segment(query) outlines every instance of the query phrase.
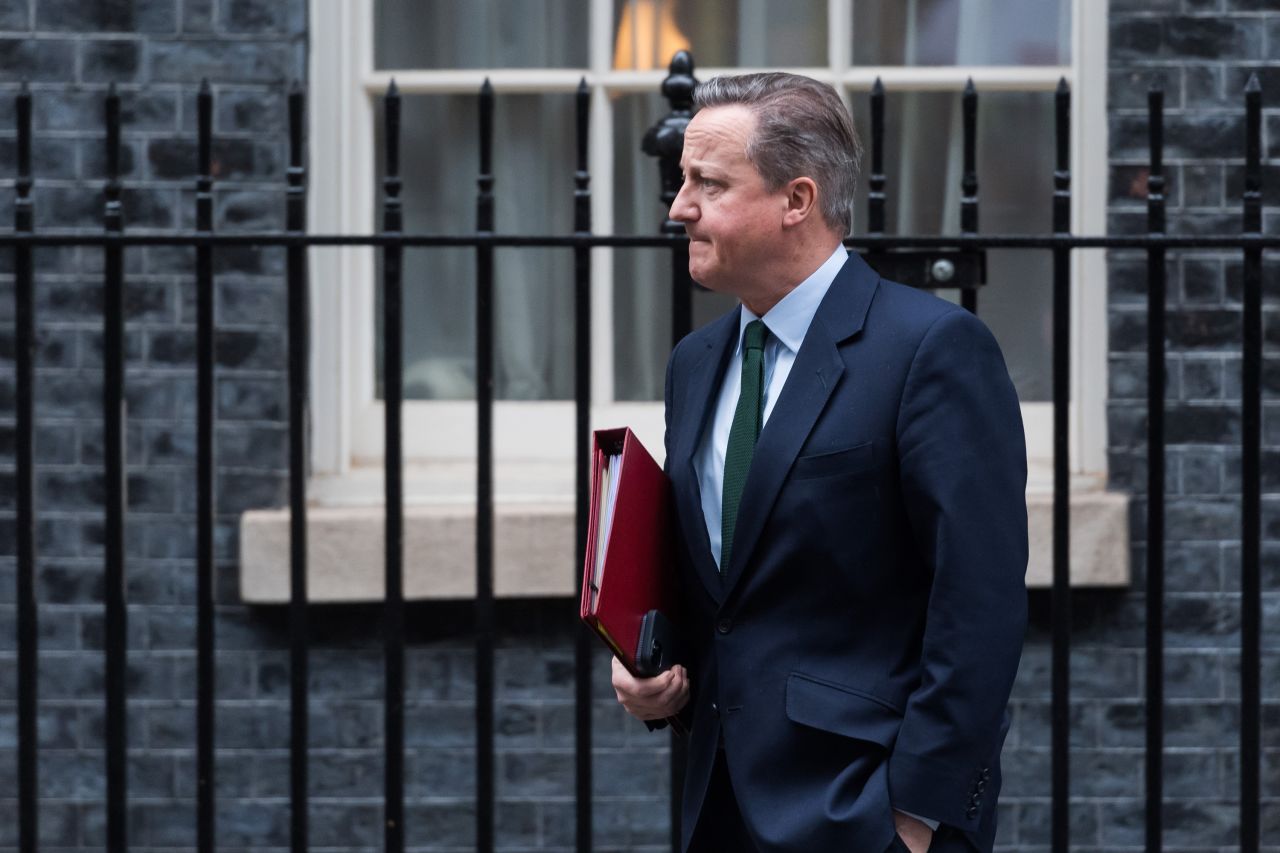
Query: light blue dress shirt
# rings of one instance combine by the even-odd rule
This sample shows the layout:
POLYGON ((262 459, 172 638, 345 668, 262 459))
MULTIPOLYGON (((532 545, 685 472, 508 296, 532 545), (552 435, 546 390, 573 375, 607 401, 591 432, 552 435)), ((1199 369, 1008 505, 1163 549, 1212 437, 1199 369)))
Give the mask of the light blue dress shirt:
POLYGON ((713 557, 718 567, 721 559, 722 499, 724 463, 732 420, 741 388, 742 338, 746 325, 753 320, 762 319, 769 333, 764 349, 763 414, 762 425, 767 422, 794 363, 797 354, 819 305, 849 255, 842 245, 838 245, 829 258, 807 278, 792 290, 761 318, 741 305, 737 344, 731 357, 717 400, 710 428, 705 432, 695 456, 703 512, 713 557))
MULTIPOLYGON (((710 429, 706 431, 695 454, 702 508, 712 554, 718 567, 721 561, 722 499, 724 462, 728 444, 729 434, 741 387, 742 339, 746 324, 761 318, 769 332, 764 349, 764 387, 762 427, 766 423, 781 392, 818 307, 849 255, 843 245, 838 245, 826 261, 763 316, 759 317, 744 306, 740 306, 738 339, 719 392, 710 429)), ((938 821, 908 812, 901 812, 922 821, 936 832, 938 821)))

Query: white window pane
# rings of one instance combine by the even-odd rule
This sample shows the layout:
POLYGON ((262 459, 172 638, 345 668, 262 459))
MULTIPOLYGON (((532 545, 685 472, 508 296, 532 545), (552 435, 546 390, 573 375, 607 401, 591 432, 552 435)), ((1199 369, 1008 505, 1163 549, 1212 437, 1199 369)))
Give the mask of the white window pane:
POLYGON ((861 66, 888 65, 1023 65, 1065 65, 1070 63, 1070 0, 856 0, 853 5, 852 63, 861 66))
POLYGON ((585 67, 588 63, 588 24, 589 0, 378 0, 375 6, 375 69, 503 68, 585 67))
MULTIPOLYGON (((891 94, 885 106, 886 233, 910 235, 958 234, 962 168, 962 118, 960 93, 924 92, 891 94)), ((980 230, 989 233, 1043 233, 1051 230, 1054 156, 1053 93, 992 92, 980 95, 977 146, 980 230)), ((1051 257, 1046 250, 988 250, 988 283, 979 290, 978 313, 999 340, 1021 401, 1030 402, 1051 400, 1051 257)), ((865 92, 853 97, 855 123, 869 145, 869 104, 865 92)), ((864 171, 855 212, 855 232, 866 231, 866 175, 864 171)), ((955 291, 939 291, 939 295, 957 299, 955 291)))
MULTIPOLYGON (((499 399, 573 399, 573 266, 571 249, 520 249, 495 251, 495 393, 499 399)), ((503 233, 568 233, 572 232, 574 99, 572 94, 501 96, 496 99, 494 157, 497 230, 503 233)), ((405 391, 406 399, 473 399, 475 386, 475 251, 471 249, 409 249, 404 257, 405 391)), ((414 233, 471 233, 475 227, 478 160, 478 108, 476 96, 404 96, 402 106, 401 163, 404 229, 414 233)), ((380 191, 383 177, 381 112, 379 108, 377 142, 377 184, 380 191)), ((377 395, 382 398, 381 315, 378 311, 377 395)))
POLYGON ((690 49, 700 67, 757 66, 823 66, 827 64, 826 26, 827 0, 643 0, 614 0, 614 67, 621 69, 665 68, 675 50, 690 49))

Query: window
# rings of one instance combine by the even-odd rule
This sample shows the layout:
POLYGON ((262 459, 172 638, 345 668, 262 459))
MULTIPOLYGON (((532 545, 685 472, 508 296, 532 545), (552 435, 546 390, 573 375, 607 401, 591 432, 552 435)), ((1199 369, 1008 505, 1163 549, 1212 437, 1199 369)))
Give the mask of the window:
MULTIPOLYGON (((475 226, 476 92, 487 75, 496 89, 495 156, 498 230, 505 233, 567 233, 572 227, 573 92, 584 76, 592 91, 591 162, 594 230, 600 233, 654 233, 662 218, 656 164, 638 150, 642 134, 668 108, 657 92, 672 51, 689 46, 699 64, 698 76, 780 66, 829 81, 846 95, 860 130, 868 128, 867 92, 878 75, 888 88, 886 150, 891 234, 955 233, 959 226, 960 89, 971 76, 979 88, 979 181, 983 232, 1048 231, 1052 188, 1052 92, 1063 75, 1073 86, 1073 230, 1097 234, 1104 231, 1106 8, 1067 0, 478 0, 466 3, 388 0, 341 3, 311 0, 311 229, 321 232, 367 232, 377 229, 381 180, 380 98, 393 75, 404 97, 402 134, 405 228, 412 231, 465 232, 475 226)), ((498 494, 553 490, 567 500, 572 496, 572 266, 565 250, 498 250, 496 260, 498 494)), ((360 495, 360 483, 380 483, 382 420, 378 254, 362 249, 313 249, 313 456, 316 497, 360 495)), ((474 442, 473 251, 408 250, 405 261, 406 347, 405 451, 411 471, 425 464, 434 474, 408 490, 411 499, 469 496, 474 442)), ((600 425, 633 424, 649 446, 661 449, 663 368, 670 345, 667 258, 659 251, 597 249, 593 255, 593 421, 600 425)), ((1051 459, 1049 324, 1050 262, 1047 253, 992 251, 978 310, 1002 344, 1021 397, 1033 461, 1051 459)), ((1105 473, 1105 272, 1101 252, 1074 252, 1072 460, 1076 472, 1105 473)), ((705 322, 732 304, 716 294, 696 295, 695 322, 705 322)), ((855 234, 865 226, 865 197, 853 216, 855 234)))

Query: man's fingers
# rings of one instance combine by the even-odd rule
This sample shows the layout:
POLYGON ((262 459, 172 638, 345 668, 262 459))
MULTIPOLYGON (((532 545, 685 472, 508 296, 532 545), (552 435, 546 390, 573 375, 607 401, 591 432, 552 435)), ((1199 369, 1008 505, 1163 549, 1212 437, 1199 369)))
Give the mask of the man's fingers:
POLYGON ((616 658, 613 662, 612 683, 618 700, 628 712, 642 720, 648 720, 670 716, 678 712, 688 701, 689 688, 687 671, 680 665, 651 678, 634 678, 616 658))

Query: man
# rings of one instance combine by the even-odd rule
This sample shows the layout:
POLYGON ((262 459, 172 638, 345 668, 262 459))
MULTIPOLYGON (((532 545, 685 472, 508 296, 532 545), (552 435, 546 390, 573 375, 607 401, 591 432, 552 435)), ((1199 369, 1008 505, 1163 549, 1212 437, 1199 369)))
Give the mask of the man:
POLYGON ((627 711, 646 721, 679 714, 691 728, 683 813, 686 850, 880 853, 885 850, 991 851, 1008 701, 1026 625, 1026 459, 1019 405, 999 349, 988 329, 967 311, 927 293, 884 280, 840 244, 848 229, 860 149, 848 112, 830 87, 792 74, 760 74, 712 79, 698 88, 683 150, 684 183, 670 210, 690 236, 690 273, 698 283, 738 297, 742 306, 682 340, 671 355, 666 380, 666 461, 678 516, 689 663, 651 679, 634 679, 615 662, 613 685, 627 711))

